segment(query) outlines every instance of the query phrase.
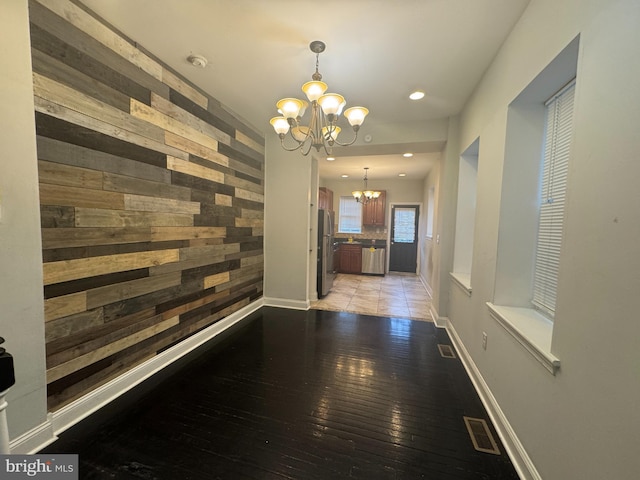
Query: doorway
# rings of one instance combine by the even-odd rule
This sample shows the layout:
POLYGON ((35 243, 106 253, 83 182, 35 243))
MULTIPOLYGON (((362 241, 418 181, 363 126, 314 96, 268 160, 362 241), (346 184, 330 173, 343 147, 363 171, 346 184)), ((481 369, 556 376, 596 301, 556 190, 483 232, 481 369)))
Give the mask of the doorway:
POLYGON ((419 205, 403 205, 399 206, 393 205, 391 208, 391 233, 389 259, 389 271, 416 273, 417 269, 418 235, 419 205))

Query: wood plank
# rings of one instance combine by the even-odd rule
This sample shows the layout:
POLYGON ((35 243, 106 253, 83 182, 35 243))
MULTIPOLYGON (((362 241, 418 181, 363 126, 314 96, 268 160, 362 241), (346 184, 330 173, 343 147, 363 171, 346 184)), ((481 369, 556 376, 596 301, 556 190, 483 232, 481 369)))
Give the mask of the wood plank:
MULTIPOLYGON (((224 262, 229 254, 220 254, 222 255, 210 256, 212 257, 201 256, 180 261, 173 263, 169 263, 152 267, 149 270, 150 275, 161 275, 169 272, 178 271, 186 271, 193 269, 214 265, 224 262)), ((240 255, 240 253, 232 254, 233 255, 240 255)))
POLYGON ((264 143, 260 144, 242 132, 238 130, 235 135, 236 140, 250 148, 263 156, 265 154, 265 150, 264 143))
POLYGON ((229 158, 229 167, 236 171, 236 172, 240 172, 250 176, 261 182, 265 181, 264 180, 264 174, 263 170, 258 168, 252 167, 232 158, 229 158))
POLYGON ((180 248, 180 261, 185 261, 200 258, 208 258, 235 253, 240 251, 240 244, 222 244, 220 245, 213 245, 198 247, 180 248))
POLYGON ((230 272, 223 272, 218 274, 208 276, 204 278, 204 289, 208 289, 227 282, 230 280, 230 272))
POLYGON ((124 209, 129 210, 155 212, 160 212, 184 214, 200 214, 200 203, 196 202, 154 197, 150 196, 128 194, 124 194, 124 209))
POLYGON ((47 299, 44 301, 45 318, 45 322, 86 311, 87 309, 87 292, 79 292, 73 294, 47 299))
POLYGON ((67 337, 81 330, 100 325, 103 323, 102 309, 99 308, 91 311, 86 311, 73 315, 54 320, 47 321, 45 324, 45 337, 47 344, 59 338, 67 337))
POLYGON ((92 227, 105 227, 109 228, 126 227, 132 227, 137 228, 141 227, 162 226, 185 226, 189 227, 194 225, 193 215, 160 213, 152 212, 144 212, 126 211, 91 208, 75 208, 75 226, 83 228, 92 227))
POLYGON ((224 144, 219 144, 218 151, 232 159, 251 168, 258 170, 262 170, 264 167, 264 156, 257 153, 245 147, 232 139, 232 144, 236 147, 241 147, 237 148, 224 144), (246 150, 246 152, 240 151, 242 150, 246 150))
POLYGON ((54 205, 92 208, 115 209, 124 209, 125 205, 124 194, 84 188, 54 185, 48 184, 40 184, 40 201, 42 205, 54 205))
POLYGON ((179 323, 179 317, 173 317, 158 324, 138 332, 132 335, 95 350, 52 368, 48 369, 46 373, 48 383, 52 382, 95 362, 111 355, 116 352, 121 351, 161 332, 179 323))
POLYGON ((241 259, 241 266, 245 266, 257 264, 264 264, 264 257, 263 253, 258 255, 250 256, 251 257, 246 257, 241 259))
POLYGON ((232 206, 233 197, 229 195, 227 195, 216 193, 214 197, 215 199, 215 203, 219 205, 228 206, 232 206))
POLYGON ((131 99, 131 105, 130 112, 132 116, 150 123, 175 134, 186 138, 194 142, 216 151, 218 150, 218 141, 208 135, 202 133, 154 109, 135 99, 131 99))
POLYGON ((183 151, 190 154, 203 158, 219 165, 228 166, 229 162, 229 158, 212 149, 190 140, 186 138, 167 131, 165 134, 165 144, 183 151))
POLYGON ((34 95, 92 118, 138 135, 148 138, 154 142, 164 143, 164 129, 137 118, 95 98, 34 72, 33 75, 34 95))
POLYGON ((236 188, 236 196, 239 198, 253 201, 255 202, 264 203, 264 195, 244 189, 240 188, 236 188))
POLYGON ((51 342, 48 346, 47 350, 46 365, 48 369, 69 361, 76 357, 80 356, 107 345, 115 341, 120 340, 147 328, 157 325, 162 320, 161 316, 146 309, 147 316, 138 318, 132 317, 123 318, 94 327, 82 330, 74 335, 51 342))
POLYGON ((80 71, 94 80, 111 88, 128 97, 132 97, 149 104, 151 91, 167 93, 168 87, 125 60, 89 36, 70 25, 58 16, 51 12, 34 1, 30 1, 30 33, 32 49, 40 52, 66 65, 72 69, 80 71))
POLYGON ((101 190, 103 183, 103 173, 98 171, 89 169, 76 167, 50 162, 40 160, 38 163, 38 174, 40 183, 66 186, 81 187, 96 190, 101 190))
POLYGON ((178 285, 181 283, 181 272, 172 272, 164 275, 152 276, 144 278, 102 287, 90 290, 86 293, 86 305, 87 309, 93 309, 105 305, 127 299, 146 294, 151 292, 178 285))
POLYGON ((264 210, 258 210, 242 209, 241 217, 243 218, 264 219, 264 210))
MULTIPOLYGON (((114 155, 79 145, 37 135, 37 151, 39 159, 57 163, 80 167, 130 177, 135 181, 139 179, 166 184, 171 184, 171 173, 163 168, 120 156, 114 155)), ((105 184, 113 185, 115 182, 109 176, 105 175, 105 184)), ((161 156, 165 165, 166 161, 165 157, 161 156)), ((117 189, 110 189, 114 191, 120 191, 117 189)))
POLYGON ((225 178, 225 184, 245 190, 264 195, 264 186, 260 184, 243 179, 236 176, 226 175, 225 178))
POLYGON ((177 315, 181 315, 212 303, 218 300, 225 298, 229 294, 222 292, 224 293, 210 291, 210 292, 195 299, 165 310, 163 305, 159 305, 159 309, 162 313, 162 318, 170 318, 177 315))
POLYGON ((40 51, 34 48, 31 49, 33 71, 61 83, 110 105, 124 112, 129 112, 130 97, 114 88, 99 81, 40 51))
POLYGON ((151 107, 165 115, 190 128, 216 140, 222 143, 229 144, 232 138, 226 133, 216 128, 211 124, 183 109, 169 100, 152 93, 151 98, 151 107))
POLYGON ((165 145, 163 141, 160 143, 149 138, 129 131, 124 130, 116 126, 60 105, 40 97, 35 97, 34 102, 37 112, 92 130, 113 138, 151 150, 164 154, 171 155, 177 158, 187 158, 188 154, 172 147, 165 145))
POLYGON ((219 183, 224 183, 224 174, 215 170, 198 165, 176 157, 168 156, 167 159, 167 167, 168 169, 194 176, 219 183))
POLYGON ((264 220, 255 218, 235 218, 235 226, 240 227, 247 227, 264 228, 264 220))
MULTIPOLYGON (((173 88, 170 91, 169 100, 174 104, 211 125, 230 136, 234 136, 236 128, 223 119, 211 112, 209 108, 204 108, 182 94, 173 88)), ((209 105, 211 105, 212 101, 215 102, 215 99, 209 98, 209 105)))
POLYGON ((181 240, 204 239, 221 238, 226 236, 226 227, 151 227, 151 241, 158 241, 181 240))
POLYGON ((108 191, 145 195, 151 197, 155 197, 187 201, 191 200, 191 191, 189 188, 172 185, 166 183, 141 179, 136 177, 105 172, 103 175, 103 190, 108 191))
POLYGON ((208 98, 186 82, 166 68, 163 68, 162 73, 162 81, 173 89, 192 101, 196 104, 205 109, 207 109, 209 102, 208 98))
POLYGON ((40 213, 41 227, 46 229, 53 228, 58 228, 73 227, 75 224, 75 211, 73 207, 50 206, 44 205, 40 207, 40 213))
POLYGON ((128 42, 108 27, 76 5, 70 2, 62 2, 59 0, 35 0, 55 13, 77 28, 115 52, 156 79, 162 81, 163 75, 163 69, 160 64, 128 42))
POLYGON ((153 241, 151 227, 136 228, 128 227, 123 228, 42 228, 42 242, 44 250, 58 248, 83 247, 103 245, 133 243, 153 241))
POLYGON ((111 273, 172 263, 179 260, 179 250, 173 248, 172 250, 144 252, 69 260, 57 262, 45 263, 43 267, 44 284, 46 285, 111 273))

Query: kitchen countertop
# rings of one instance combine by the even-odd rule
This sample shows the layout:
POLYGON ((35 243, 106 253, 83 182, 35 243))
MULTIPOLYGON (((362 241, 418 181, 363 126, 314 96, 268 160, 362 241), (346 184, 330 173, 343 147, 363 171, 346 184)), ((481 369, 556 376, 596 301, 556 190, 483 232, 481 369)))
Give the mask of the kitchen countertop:
POLYGON ((350 242, 346 239, 335 239, 335 243, 339 244, 354 245, 359 245, 365 248, 375 247, 376 248, 386 248, 386 240, 378 240, 376 239, 374 244, 374 241, 370 239, 360 239, 350 242))

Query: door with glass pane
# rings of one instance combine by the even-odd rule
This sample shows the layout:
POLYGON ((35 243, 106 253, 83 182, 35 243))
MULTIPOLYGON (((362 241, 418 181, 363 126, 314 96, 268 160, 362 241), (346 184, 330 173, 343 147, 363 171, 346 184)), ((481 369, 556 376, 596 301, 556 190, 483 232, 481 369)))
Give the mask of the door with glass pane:
POLYGON ((391 242, 389 256, 389 270, 391 271, 416 273, 417 265, 418 237, 418 229, 419 209, 419 205, 403 205, 401 206, 392 206, 391 213, 391 242))

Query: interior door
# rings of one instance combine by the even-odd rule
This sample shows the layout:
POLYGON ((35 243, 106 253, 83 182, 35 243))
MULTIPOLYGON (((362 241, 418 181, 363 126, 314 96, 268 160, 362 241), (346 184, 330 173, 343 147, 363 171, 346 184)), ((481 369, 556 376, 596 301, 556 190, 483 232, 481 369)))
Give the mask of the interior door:
POLYGON ((419 209, 419 205, 407 205, 397 206, 393 205, 391 211, 391 242, 389 256, 389 270, 391 271, 416 273, 417 269, 418 233, 419 209))

